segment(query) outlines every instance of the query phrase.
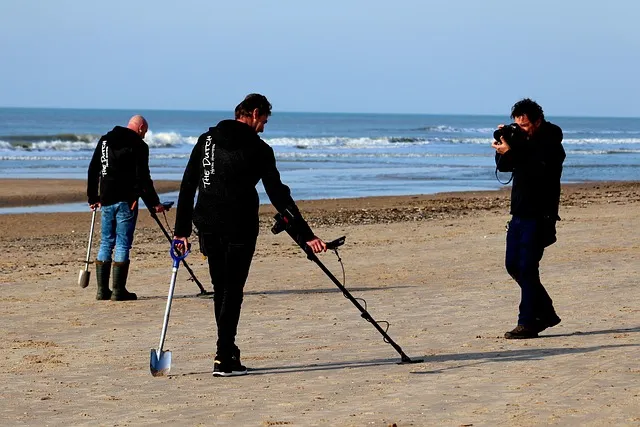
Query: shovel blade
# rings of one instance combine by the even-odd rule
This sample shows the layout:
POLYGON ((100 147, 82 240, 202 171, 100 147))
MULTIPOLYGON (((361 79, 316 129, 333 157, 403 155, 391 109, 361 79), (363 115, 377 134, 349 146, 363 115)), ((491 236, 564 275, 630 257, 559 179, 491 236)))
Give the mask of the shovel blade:
POLYGON ((82 269, 84 270, 80 270, 78 281, 79 286, 83 288, 85 288, 89 285, 90 279, 90 271, 86 270, 82 269))
POLYGON ((150 371, 153 377, 168 375, 171 367, 171 351, 161 351, 158 358, 158 353, 155 349, 151 349, 150 354, 150 371))

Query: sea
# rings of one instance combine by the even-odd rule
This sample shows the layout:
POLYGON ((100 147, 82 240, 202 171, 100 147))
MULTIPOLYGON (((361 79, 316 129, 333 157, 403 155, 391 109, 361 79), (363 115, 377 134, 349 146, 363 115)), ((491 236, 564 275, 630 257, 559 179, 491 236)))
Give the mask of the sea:
MULTIPOLYGON (((509 124, 508 110, 504 116, 398 114, 292 113, 275 111, 261 136, 274 150, 283 182, 289 186, 295 200, 394 195, 429 194, 444 192, 499 189, 508 179, 510 174, 496 173, 491 140, 497 124, 509 124)), ((192 149, 199 135, 221 120, 233 117, 233 111, 198 111, 0 108, 0 178, 62 178, 86 180, 87 167, 99 137, 117 125, 125 125, 132 114, 144 114, 151 127, 145 139, 150 148, 150 168, 153 180, 180 180, 192 149)), ((563 129, 566 158, 562 180, 566 183, 605 180, 640 180, 640 118, 586 117, 546 117, 563 129)), ((82 211, 88 209, 84 203, 0 209, 0 213, 82 211)), ((163 201, 177 201, 176 192, 160 195, 163 201)), ((260 183, 258 189, 262 203, 270 203, 260 183)))

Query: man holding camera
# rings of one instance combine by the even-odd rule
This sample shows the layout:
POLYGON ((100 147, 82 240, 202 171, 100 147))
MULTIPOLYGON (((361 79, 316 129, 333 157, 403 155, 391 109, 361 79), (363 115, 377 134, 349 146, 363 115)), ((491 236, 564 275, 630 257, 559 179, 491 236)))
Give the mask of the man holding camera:
POLYGON ((536 338, 541 331, 559 324, 561 320, 556 314, 552 301, 540 280, 539 265, 545 248, 556 241, 555 224, 559 219, 558 212, 561 186, 560 181, 565 153, 562 143, 563 136, 561 128, 545 120, 542 107, 530 99, 523 99, 512 106, 511 115, 516 124, 506 126, 500 125, 494 135, 492 146, 496 151, 495 161, 498 171, 512 172, 513 180, 510 211, 512 218, 509 223, 507 235, 505 265, 508 272, 521 288, 518 323, 515 329, 505 333, 506 339, 519 339, 536 338))
POLYGON ((290 189, 282 183, 272 148, 259 137, 271 113, 271 105, 265 96, 258 94, 250 94, 235 108, 235 120, 223 120, 200 136, 192 152, 184 174, 178 200, 175 228, 175 239, 181 240, 186 247, 194 223, 199 231, 200 249, 208 258, 209 269, 214 291, 214 309, 218 335, 213 376, 227 376, 246 375, 247 369, 240 363, 240 351, 235 343, 243 296, 243 290, 249 271, 259 230, 258 212, 259 199, 255 186, 262 180, 266 193, 276 209, 295 217, 296 225, 302 238, 315 253, 327 250, 325 243, 316 237, 300 213, 290 194, 290 189), (197 189, 199 193, 195 209, 192 203, 197 189))

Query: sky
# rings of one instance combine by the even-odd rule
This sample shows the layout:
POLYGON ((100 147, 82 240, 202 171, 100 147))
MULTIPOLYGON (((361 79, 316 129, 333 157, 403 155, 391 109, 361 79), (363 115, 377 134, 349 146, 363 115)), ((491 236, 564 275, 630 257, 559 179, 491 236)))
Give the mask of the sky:
POLYGON ((517 2, 502 0, 326 0, 309 2, 302 0, 112 0, 106 1, 70 0, 0 0, 0 107, 35 107, 199 110, 230 110, 249 92, 265 93, 277 111, 445 114, 508 114, 512 103, 527 96, 541 103, 547 115, 640 117, 640 0, 611 0, 604 2, 568 0, 517 2))

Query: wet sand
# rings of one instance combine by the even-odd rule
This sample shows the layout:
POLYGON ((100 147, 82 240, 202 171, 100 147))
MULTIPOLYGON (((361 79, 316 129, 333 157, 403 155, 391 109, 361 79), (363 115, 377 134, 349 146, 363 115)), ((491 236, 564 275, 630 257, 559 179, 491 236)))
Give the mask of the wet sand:
MULTIPOLYGON (((508 191, 307 201, 299 205, 318 235, 327 240, 346 235, 348 240, 338 253, 345 264, 346 284, 354 296, 366 299, 368 310, 375 319, 390 321, 389 334, 411 358, 425 360, 419 364, 398 364, 399 355, 285 234, 271 235, 273 208, 262 207, 261 234, 247 286, 238 338, 244 363, 252 369, 247 377, 215 378, 211 376, 215 338, 211 300, 195 297, 199 290, 181 267, 165 347, 173 352, 172 372, 167 378, 153 378, 149 373, 149 350, 158 346, 171 269, 167 242, 155 222, 141 211, 128 286, 141 300, 121 303, 95 300, 95 276, 86 290, 76 284, 86 250, 91 212, 76 213, 0 215, 0 228, 5 254, 0 261, 0 314, 3 320, 0 365, 0 413, 6 425, 149 425, 272 425, 421 426, 640 425, 640 296, 638 274, 640 254, 640 183, 594 183, 564 186, 557 243, 546 250, 541 267, 542 279, 564 321, 534 340, 508 341, 501 336, 515 325, 520 291, 504 270, 504 225, 508 217, 508 191)), ((51 202, 84 201, 84 182, 26 180, 12 187, 0 180, 0 207, 20 193, 51 202)), ((196 248, 187 260, 202 283, 208 284, 206 264, 196 248)), ((343 274, 333 252, 319 257, 340 280, 343 274)), ((95 256, 100 235, 97 231, 92 251, 95 256)), ((173 210, 167 214, 169 227, 173 225, 173 210)))
MULTIPOLYGON (((0 179, 0 207, 31 206, 49 204, 81 202, 86 202, 86 181, 81 180, 59 179, 0 179)), ((174 181, 154 181, 154 186, 159 193, 178 191, 180 187, 180 182, 174 181)))

